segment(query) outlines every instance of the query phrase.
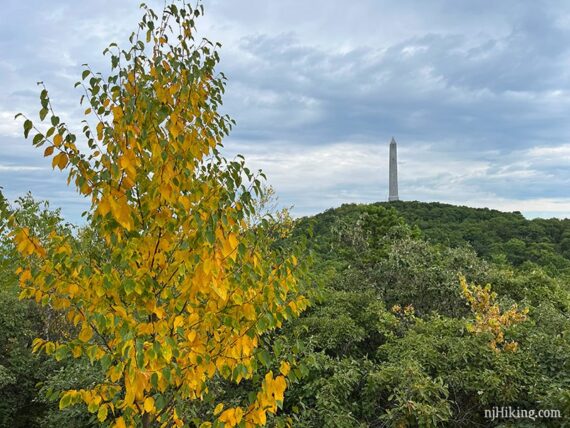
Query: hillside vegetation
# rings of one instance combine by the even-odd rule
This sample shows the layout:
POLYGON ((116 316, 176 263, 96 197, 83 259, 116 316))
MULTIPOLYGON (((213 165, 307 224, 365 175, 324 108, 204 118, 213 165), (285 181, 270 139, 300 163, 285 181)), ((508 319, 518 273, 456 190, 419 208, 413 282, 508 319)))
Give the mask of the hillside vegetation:
MULTIPOLYGON (((313 368, 309 376, 292 390, 286 404, 291 410, 299 408, 295 426, 487 426, 500 424, 484 419, 484 410, 499 406, 527 409, 560 409, 562 414, 569 414, 570 374, 567 357, 570 350, 569 325, 570 294, 567 247, 570 225, 568 220, 527 220, 519 214, 452 206, 435 203, 399 202, 368 205, 346 205, 300 221, 299 229, 313 227, 314 237, 311 241, 315 255, 314 276, 324 284, 323 300, 293 326, 288 334, 297 335, 310 346, 313 368), (493 318, 480 306, 469 305, 469 295, 459 286, 462 275, 471 284, 490 285, 490 301, 494 295, 503 314, 515 306, 528 309, 526 320, 503 327, 504 341, 493 347, 497 330, 477 328, 478 320, 493 318)), ((559 426, 562 420, 541 420, 546 425, 559 426)))
MULTIPOLYGON (((434 242, 454 247, 469 245, 482 257, 499 263, 505 261, 516 267, 527 261, 534 262, 554 273, 563 272, 570 272, 570 219, 525 219, 520 212, 508 213, 487 209, 475 209, 438 203, 400 202, 389 203, 409 224, 419 226, 425 237, 434 242)), ((386 203, 377 204, 386 207, 386 203)))
MULTIPOLYGON (((447 426, 512 426, 513 421, 485 419, 485 409, 504 406, 523 409, 559 409, 562 419, 516 420, 516 426, 560 426, 570 413, 570 269, 570 220, 526 220, 521 214, 417 202, 400 202, 387 204, 347 205, 296 222, 293 237, 310 236, 306 243, 312 260, 307 287, 318 291, 312 306, 298 319, 287 323, 263 342, 268 350, 286 355, 293 350, 301 359, 293 371, 281 411, 267 421, 269 426, 322 427, 447 426)), ((0 309, 0 426, 22 427, 97 426, 97 418, 78 406, 57 410, 58 390, 92 384, 99 377, 87 360, 51 362, 29 352, 33 337, 62 334, 69 328, 57 313, 17 299, 17 281, 12 272, 18 261, 9 242, 3 240, 0 309)), ((21 201, 18 209, 40 228, 55 224, 65 227, 58 214, 44 209, 28 198, 21 201)), ((221 380, 213 393, 230 403, 254 388, 251 384, 230 385, 221 380)), ((189 403, 178 407, 182 415, 206 419, 211 409, 205 404, 189 403)), ((94 239, 86 228, 79 235, 86 245, 94 239)))

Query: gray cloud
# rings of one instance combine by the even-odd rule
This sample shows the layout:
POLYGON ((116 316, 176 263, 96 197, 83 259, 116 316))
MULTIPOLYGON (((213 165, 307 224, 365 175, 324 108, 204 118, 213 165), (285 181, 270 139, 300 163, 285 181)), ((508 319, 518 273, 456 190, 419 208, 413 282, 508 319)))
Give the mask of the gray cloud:
MULTIPOLYGON (((387 198, 387 143, 393 134, 400 144, 401 195, 406 199, 433 200, 522 211, 530 215, 570 216, 569 182, 570 100, 570 4, 545 0, 525 4, 512 0, 495 3, 472 1, 394 2, 365 0, 347 9, 342 2, 267 2, 260 0, 237 2, 206 0, 207 14, 200 27, 204 35, 223 42, 221 69, 230 77, 224 109, 239 122, 226 144, 227 154, 244 153, 252 167, 265 169, 285 205, 293 204, 298 215, 313 213, 346 202, 370 202, 387 198)), ((0 46, 6 54, 0 61, 0 183, 11 198, 29 190, 62 206, 67 217, 75 219, 85 203, 64 186, 63 178, 51 172, 44 159, 24 142, 11 118, 16 111, 35 111, 38 105, 35 81, 44 79, 66 120, 73 122, 79 116, 78 93, 72 89, 84 61, 104 72, 107 63, 100 53, 111 40, 124 40, 136 24, 138 12, 134 4, 94 1, 19 2, 8 0, 0 25, 0 46)))

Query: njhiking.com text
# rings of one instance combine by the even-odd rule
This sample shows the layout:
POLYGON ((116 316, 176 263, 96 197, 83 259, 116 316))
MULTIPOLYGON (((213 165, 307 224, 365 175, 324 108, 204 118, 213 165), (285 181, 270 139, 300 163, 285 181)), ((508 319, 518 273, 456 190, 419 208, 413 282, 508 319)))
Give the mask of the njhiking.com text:
POLYGON ((562 417, 560 409, 524 409, 516 407, 506 406, 496 406, 492 408, 484 410, 484 417, 493 421, 503 419, 529 419, 533 421, 540 419, 559 419, 562 417))

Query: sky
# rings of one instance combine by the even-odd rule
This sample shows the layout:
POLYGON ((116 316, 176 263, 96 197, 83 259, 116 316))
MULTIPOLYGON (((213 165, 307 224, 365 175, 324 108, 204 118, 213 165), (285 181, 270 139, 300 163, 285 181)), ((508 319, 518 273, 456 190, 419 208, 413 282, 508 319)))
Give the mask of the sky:
MULTIPOLYGON (((400 199, 430 201, 521 212, 528 217, 570 217, 570 2, 505 0, 497 2, 475 0, 385 1, 381 0, 333 1, 204 0, 206 15, 197 22, 201 34, 222 44, 220 69, 229 79, 223 108, 238 124, 224 143, 227 156, 243 153, 250 168, 264 170, 282 205, 289 206, 295 216, 309 215, 346 203, 365 203, 388 200, 388 148, 392 135, 398 143, 400 199)), ((63 174, 52 170, 50 162, 22 136, 22 122, 13 119, 21 111, 37 118, 40 91, 35 82, 45 81, 56 109, 67 123, 81 125, 80 92, 72 86, 80 78, 83 62, 104 73, 110 66, 101 51, 112 41, 123 43, 136 26, 141 14, 138 0, 2 0, 0 27, 0 186, 11 201, 31 190, 35 198, 49 200, 52 207, 60 207, 66 219, 80 223, 80 213, 88 208, 88 201, 79 196, 63 174)), ((162 2, 148 0, 148 4, 161 9, 162 2)))

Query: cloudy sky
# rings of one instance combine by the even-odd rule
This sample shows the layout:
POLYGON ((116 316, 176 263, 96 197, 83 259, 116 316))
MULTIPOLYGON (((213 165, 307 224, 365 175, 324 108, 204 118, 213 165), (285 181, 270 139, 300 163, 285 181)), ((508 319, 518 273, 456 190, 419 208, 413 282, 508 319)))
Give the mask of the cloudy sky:
MULTIPOLYGON (((373 202, 387 199, 388 142, 393 135, 399 143, 400 197, 406 200, 435 201, 521 212, 528 216, 570 217, 570 1, 457 1, 453 0, 403 1, 358 0, 353 2, 327 1, 205 0, 206 16, 197 23, 202 33, 223 44, 221 70, 230 78, 224 108, 238 123, 225 145, 228 155, 243 153, 251 167, 265 170, 283 205, 292 206, 296 216, 314 213, 348 202, 373 202)), ((0 185, 11 200, 28 191, 62 209, 66 218, 76 221, 88 204, 65 185, 65 176, 51 170, 50 163, 22 137, 21 123, 12 120, 17 111, 36 114, 39 106, 37 80, 45 81, 56 107, 66 121, 78 123, 80 92, 73 88, 84 62, 103 72, 109 68, 101 52, 111 41, 124 41, 139 21, 138 0, 2 0, 0 29, 0 185)))

